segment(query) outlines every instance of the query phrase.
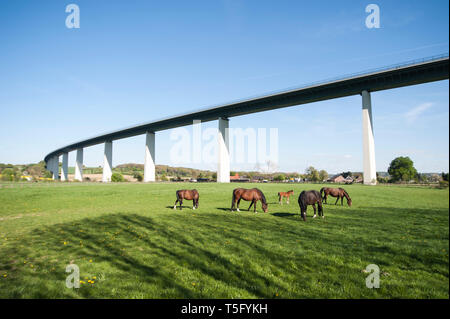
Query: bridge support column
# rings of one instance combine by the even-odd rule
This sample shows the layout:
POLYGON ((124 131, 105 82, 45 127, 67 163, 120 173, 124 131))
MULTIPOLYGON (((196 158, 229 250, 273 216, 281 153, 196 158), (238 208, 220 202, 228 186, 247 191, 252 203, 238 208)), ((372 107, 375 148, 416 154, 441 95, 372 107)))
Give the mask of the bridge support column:
POLYGON ((75 172, 75 176, 74 179, 79 181, 82 182, 83 180, 83 148, 79 148, 76 152, 75 172))
POLYGON ((107 141, 105 142, 104 151, 104 160, 103 171, 102 182, 111 182, 112 170, 112 141, 107 141))
POLYGON ((363 180, 364 184, 369 185, 376 185, 376 173, 375 154, 375 150, 373 130, 372 110, 371 103, 371 97, 368 91, 364 90, 362 93, 362 118, 363 126, 362 130, 363 136, 363 180))
POLYGON ((54 160, 52 156, 51 158, 49 158, 46 164, 46 170, 48 170, 53 176, 53 162, 54 160))
POLYGON ((68 181, 68 154, 66 151, 62 156, 62 164, 61 177, 61 181, 68 181))
POLYGON ((145 155, 144 164, 144 182, 154 182, 155 180, 155 133, 153 132, 147 132, 146 135, 145 155))
POLYGON ((230 165, 229 142, 229 120, 226 118, 219 118, 218 122, 218 144, 219 152, 218 165, 217 178, 217 182, 222 183, 230 183, 230 165))
POLYGON ((59 180, 59 156, 54 156, 52 159, 51 169, 52 175, 52 179, 55 180, 59 180))

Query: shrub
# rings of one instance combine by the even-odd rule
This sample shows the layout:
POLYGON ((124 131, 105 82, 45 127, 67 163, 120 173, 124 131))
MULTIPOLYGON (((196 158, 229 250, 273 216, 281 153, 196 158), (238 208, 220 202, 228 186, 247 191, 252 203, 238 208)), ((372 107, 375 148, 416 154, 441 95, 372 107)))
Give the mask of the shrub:
POLYGON ((439 188, 447 188, 449 186, 449 182, 448 181, 442 180, 443 181, 439 181, 439 188))
POLYGON ((143 174, 139 172, 135 172, 133 175, 134 178, 138 180, 136 181, 142 182, 143 180, 143 174))
POLYGON ((124 182, 124 178, 122 174, 120 173, 113 173, 111 177, 111 181, 114 182, 124 182))
POLYGON ((11 168, 4 168, 2 172, 1 179, 4 181, 12 181, 19 180, 20 178, 20 174, 13 169, 11 168))

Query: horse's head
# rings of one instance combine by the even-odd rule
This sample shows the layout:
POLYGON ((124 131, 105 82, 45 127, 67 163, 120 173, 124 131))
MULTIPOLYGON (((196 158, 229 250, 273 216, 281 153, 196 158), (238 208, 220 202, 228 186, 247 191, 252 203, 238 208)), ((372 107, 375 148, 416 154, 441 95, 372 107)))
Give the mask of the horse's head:
POLYGON ((262 203, 262 208, 265 213, 267 213, 268 209, 268 204, 266 203, 262 203))
POLYGON ((349 207, 353 206, 352 205, 352 200, 349 198, 347 202, 349 207))

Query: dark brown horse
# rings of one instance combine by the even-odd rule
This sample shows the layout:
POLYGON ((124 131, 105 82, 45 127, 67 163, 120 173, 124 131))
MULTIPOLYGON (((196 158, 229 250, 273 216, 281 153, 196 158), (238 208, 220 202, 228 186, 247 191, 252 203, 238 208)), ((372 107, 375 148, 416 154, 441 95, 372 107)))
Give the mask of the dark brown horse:
POLYGON ((176 205, 178 201, 180 204, 180 211, 182 208, 183 199, 189 200, 193 200, 193 209, 195 210, 199 205, 199 195, 198 190, 194 189, 192 190, 178 190, 176 191, 176 195, 177 199, 174 205, 173 209, 176 209, 176 205))
POLYGON ((233 189, 232 202, 231 210, 232 212, 236 204, 237 209, 237 211, 241 211, 239 209, 239 204, 242 198, 243 199, 247 201, 251 201, 251 203, 248 209, 249 211, 252 205, 254 205, 254 211, 256 214, 256 204, 259 199, 262 203, 262 208, 264 212, 267 212, 268 205, 265 197, 261 190, 257 189, 258 188, 248 189, 240 188, 233 189))
POLYGON ((319 192, 315 190, 312 190, 308 191, 302 191, 300 195, 299 196, 298 201, 300 208, 301 212, 301 216, 305 222, 306 220, 306 215, 307 207, 308 205, 312 205, 314 210, 314 214, 313 218, 317 217, 316 216, 316 209, 315 204, 317 203, 318 206, 319 216, 323 216, 321 217, 324 218, 322 203, 321 197, 319 192))
POLYGON ((352 205, 352 201, 350 197, 346 191, 342 188, 335 188, 323 187, 320 191, 321 196, 324 203, 327 203, 327 196, 330 195, 330 196, 337 197, 335 204, 336 205, 339 200, 340 198, 341 200, 341 206, 343 206, 343 198, 345 197, 347 200, 348 207, 352 205))
POLYGON ((283 197, 286 197, 287 199, 287 204, 289 204, 289 200, 290 196, 294 194, 294 192, 295 191, 291 190, 287 192, 280 192, 278 193, 279 201, 279 202, 282 206, 282 201, 283 197))

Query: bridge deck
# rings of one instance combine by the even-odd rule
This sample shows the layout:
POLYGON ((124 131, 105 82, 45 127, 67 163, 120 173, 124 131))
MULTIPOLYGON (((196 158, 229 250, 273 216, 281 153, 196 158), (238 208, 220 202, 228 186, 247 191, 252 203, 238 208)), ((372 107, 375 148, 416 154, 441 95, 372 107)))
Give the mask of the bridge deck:
POLYGON ((232 117, 270 110, 343 97, 359 94, 364 90, 372 92, 436 81, 449 79, 449 55, 441 55, 417 61, 413 61, 333 79, 317 82, 297 88, 233 102, 192 112, 137 125, 123 129, 107 133, 71 144, 55 150, 48 154, 45 158, 46 163, 50 157, 60 155, 67 152, 105 142, 143 134, 148 131, 154 132, 192 124, 195 119, 204 122, 215 120, 221 117, 232 117))

